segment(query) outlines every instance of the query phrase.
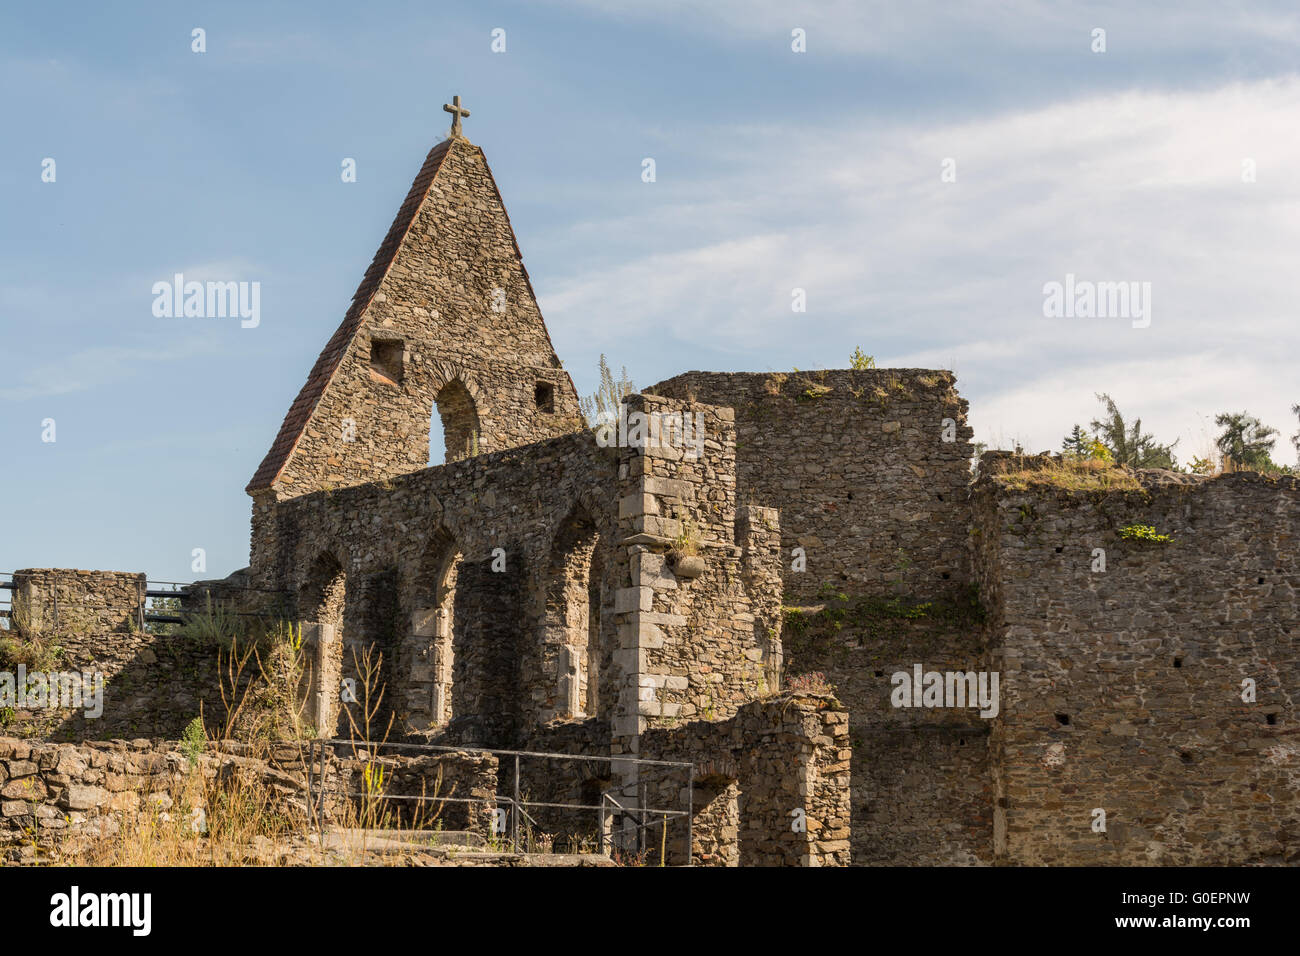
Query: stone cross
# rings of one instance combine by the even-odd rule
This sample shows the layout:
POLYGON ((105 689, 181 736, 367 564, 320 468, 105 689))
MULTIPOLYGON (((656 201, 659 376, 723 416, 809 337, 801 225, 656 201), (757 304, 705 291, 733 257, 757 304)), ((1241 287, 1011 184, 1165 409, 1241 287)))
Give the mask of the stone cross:
POLYGON ((462 117, 470 117, 470 111, 461 107, 459 94, 452 97, 452 104, 444 104, 443 110, 452 114, 453 118, 451 132, 451 137, 463 137, 461 122, 462 117))

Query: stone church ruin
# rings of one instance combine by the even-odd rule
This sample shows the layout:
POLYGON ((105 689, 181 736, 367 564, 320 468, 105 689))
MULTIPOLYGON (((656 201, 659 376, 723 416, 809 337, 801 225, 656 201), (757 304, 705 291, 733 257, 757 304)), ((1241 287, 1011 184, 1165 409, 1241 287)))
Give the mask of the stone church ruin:
MULTIPOLYGON (((315 733, 330 738, 368 722, 408 744, 593 758, 566 762, 528 758, 517 782, 507 755, 474 793, 526 791, 539 825, 575 826, 557 806, 599 806, 609 837, 661 841, 667 862, 726 865, 1295 863, 1300 856, 1300 738, 1297 733, 1300 488, 1294 478, 1134 473, 1123 488, 1061 488, 1050 460, 987 452, 972 476, 972 432, 951 371, 877 369, 774 373, 686 372, 630 396, 603 435, 583 419, 574 385, 553 348, 500 193, 482 150, 463 136, 457 111, 453 133, 429 152, 337 329, 325 345, 252 479, 251 564, 234 578, 189 589, 248 611, 271 601, 300 628, 312 667, 302 701, 315 733), (914 670, 1000 675, 1000 704, 987 719, 971 708, 890 705, 891 675, 914 670), (382 660, 383 707, 366 716, 355 698, 367 652, 382 660), (1117 531, 1139 520, 1173 534, 1165 548, 1127 541, 1117 531), (441 424, 444 464, 429 466, 433 418, 441 424), (1104 574, 1090 568, 1095 548, 1109 556, 1104 574), (670 827, 650 811, 673 808, 670 827)), ((63 739, 175 738, 211 692, 212 668, 178 661, 168 641, 137 626, 148 588, 143 575, 29 569, 12 577, 14 615, 84 622, 62 641, 69 662, 95 662, 110 673, 102 721, 68 723, 63 739)), ((0 740, 0 786, 15 774, 0 740)), ((44 782, 50 801, 65 799, 57 781, 44 782)))

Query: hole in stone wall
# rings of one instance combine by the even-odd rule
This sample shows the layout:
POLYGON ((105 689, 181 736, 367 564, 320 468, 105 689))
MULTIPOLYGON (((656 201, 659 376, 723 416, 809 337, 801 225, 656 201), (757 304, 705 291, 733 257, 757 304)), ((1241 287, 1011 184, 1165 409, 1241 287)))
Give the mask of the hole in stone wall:
POLYGON ((537 408, 544 413, 552 413, 555 411, 554 392, 554 385, 547 382, 537 382, 535 388, 535 403, 537 408))
POLYGON ((942 572, 942 576, 941 574, 942 579, 946 580, 950 579, 950 573, 948 572, 942 572))
POLYGON ((1055 718, 1060 725, 1067 726, 1070 724, 1070 717, 1068 714, 1060 713, 1055 714, 1055 718))
POLYGON ((1184 750, 1179 750, 1178 755, 1181 761, 1185 764, 1190 764, 1194 762, 1194 756, 1190 751, 1184 750))
POLYGON ((876 670, 875 673, 875 677, 879 678, 884 676, 884 671, 882 670, 876 670))
POLYGON ((1277 721, 1277 713, 1270 713, 1266 715, 1266 723, 1269 725, 1276 725, 1277 721))
POLYGON ((1059 554, 1059 553, 1063 553, 1064 548, 1062 547, 1064 546, 1058 546, 1055 548, 1055 552, 1059 554))
POLYGON ((443 387, 435 397, 435 414, 431 414, 430 429, 430 466, 452 462, 477 455, 483 451, 478 413, 472 397, 463 383, 458 380, 453 380, 443 387))
POLYGON ((404 341, 397 339, 373 339, 371 346, 371 372, 374 377, 388 384, 397 384, 402 381, 403 369, 404 341))
POLYGON ((1265 577, 1260 577, 1257 579, 1257 583, 1262 585, 1265 581, 1265 577))
POLYGON ((1173 660, 1173 666, 1176 668, 1181 668, 1182 666, 1183 658, 1176 656, 1173 660))

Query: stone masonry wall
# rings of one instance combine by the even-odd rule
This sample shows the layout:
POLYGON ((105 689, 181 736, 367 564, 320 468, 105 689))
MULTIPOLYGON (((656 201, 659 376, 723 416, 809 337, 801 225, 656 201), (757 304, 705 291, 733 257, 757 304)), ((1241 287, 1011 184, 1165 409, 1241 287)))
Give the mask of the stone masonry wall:
POLYGON ((992 862, 992 787, 988 745, 992 723, 973 708, 894 707, 891 700, 896 672, 911 676, 917 663, 927 672, 969 672, 989 669, 979 608, 966 591, 927 601, 906 597, 854 597, 831 589, 820 608, 789 609, 782 634, 789 678, 821 672, 848 711, 852 749, 853 858, 856 865, 975 865, 992 862))
MULTIPOLYGON (((763 686, 765 662, 779 645, 775 517, 768 512, 746 510, 738 541, 730 412, 695 404, 705 437, 701 457, 630 447, 600 448, 588 432, 425 470, 384 482, 295 498, 277 505, 274 530, 281 556, 267 577, 298 596, 301 621, 331 620, 348 675, 347 650, 375 642, 393 663, 397 733, 439 725, 429 704, 440 681, 449 687, 449 730, 466 729, 458 742, 507 745, 516 731, 554 719, 562 691, 586 686, 588 714, 612 722, 616 741, 638 730, 617 721, 675 718, 706 710, 722 718, 763 686), (689 572, 674 563, 678 538, 691 543, 702 566, 689 572), (562 664, 573 657, 575 674, 562 664)), ((681 414, 682 404, 636 396, 631 405, 681 414)))
MULTIPOLYGON (((748 702, 726 721, 698 721, 678 727, 649 730, 642 738, 642 757, 655 760, 690 761, 696 765, 693 852, 697 865, 750 866, 841 866, 850 864, 849 745, 848 716, 829 694, 789 694, 748 702)), ((662 809, 687 809, 687 777, 679 770, 654 773, 647 767, 649 806, 662 809)), ((670 823, 666 841, 669 864, 684 862, 686 828, 680 819, 670 823)), ((650 842, 655 860, 661 837, 652 832, 650 842)))
MULTIPOLYGON (((560 528, 579 514, 605 542, 612 539, 616 497, 606 491, 617 486, 614 455, 598 450, 590 433, 581 433, 495 454, 481 455, 382 482, 298 497, 278 504, 272 531, 278 543, 277 560, 265 576, 298 597, 297 619, 330 622, 342 676, 358 679, 353 654, 372 644, 384 654, 394 735, 459 721, 463 726, 462 743, 508 744, 517 726, 550 719, 554 690, 565 675, 541 665, 522 671, 523 648, 542 639, 549 569, 560 528), (435 698, 445 700, 442 715, 434 714, 435 698), (545 713, 532 713, 534 700, 541 700, 545 713)), ((585 622, 572 628, 583 660, 587 660, 590 631, 585 622)), ((336 730, 347 733, 348 720, 335 719, 336 730)))
POLYGON ((14 572, 15 621, 5 636, 11 649, 0 660, 0 669, 12 673, 16 690, 17 663, 22 662, 28 682, 36 674, 77 674, 85 694, 92 693, 98 677, 103 697, 101 714, 87 699, 75 707, 0 707, 0 732, 13 736, 66 740, 179 736, 187 724, 203 711, 211 721, 223 719, 217 646, 180 635, 160 634, 140 629, 140 614, 144 606, 145 574, 63 569, 39 569, 14 572))
MULTIPOLYGON (((306 752, 300 745, 288 743, 259 749, 231 741, 211 743, 199 753, 188 753, 176 741, 124 740, 63 744, 0 737, 0 859, 28 860, 35 847, 46 852, 70 835, 114 836, 126 818, 143 813, 167 813, 187 820, 194 809, 205 806, 207 796, 236 773, 268 790, 274 812, 284 813, 304 829, 309 826, 306 752)), ((497 773, 495 757, 458 752, 410 757, 330 753, 324 761, 324 798, 321 804, 324 822, 349 824, 355 819, 344 803, 356 804, 364 767, 384 766, 383 793, 469 797, 473 804, 442 803, 442 821, 445 829, 463 829, 487 837, 497 773)), ((320 754, 313 769, 315 787, 322 787, 320 754)), ((393 800, 382 805, 394 813, 411 804, 393 800)))
POLYGON ((994 730, 997 855, 1017 864, 1236 865, 1300 860, 1300 739, 1295 700, 1300 674, 1295 638, 1300 620, 1300 482, 1243 473, 1208 479, 1163 472, 1141 472, 1130 490, 1067 490, 1042 471, 1043 462, 986 455, 976 493, 977 547, 1002 684, 1002 711, 994 730), (1124 538, 1121 529, 1148 525, 1169 542, 1124 538), (1254 700, 1243 700, 1245 680, 1254 681, 1254 700), (1105 832, 1094 829, 1097 810, 1105 811, 1105 832))
POLYGON ((104 631, 127 632, 138 628, 145 597, 145 574, 139 573, 58 569, 24 569, 13 573, 13 612, 15 621, 32 633, 47 635, 53 639, 63 640, 67 636, 104 631))
POLYGON ((223 675, 216 646, 177 635, 160 635, 151 633, 91 632, 65 635, 57 640, 58 654, 41 673, 51 671, 81 674, 84 688, 91 690, 95 674, 102 678, 102 714, 94 715, 91 708, 19 708, 0 712, 0 732, 8 736, 66 741, 145 737, 174 739, 202 712, 208 725, 215 726, 224 720, 225 710, 220 688, 223 675))
POLYGON ((909 592, 928 594, 968 582, 966 486, 969 481, 972 430, 966 423, 967 403, 956 393, 953 373, 940 370, 892 369, 767 373, 687 372, 648 388, 648 393, 730 407, 735 410, 738 500, 779 510, 786 604, 813 603, 822 584, 830 583, 856 594, 892 594, 900 582, 909 592), (792 572, 792 549, 805 548, 807 564, 803 573, 792 572))

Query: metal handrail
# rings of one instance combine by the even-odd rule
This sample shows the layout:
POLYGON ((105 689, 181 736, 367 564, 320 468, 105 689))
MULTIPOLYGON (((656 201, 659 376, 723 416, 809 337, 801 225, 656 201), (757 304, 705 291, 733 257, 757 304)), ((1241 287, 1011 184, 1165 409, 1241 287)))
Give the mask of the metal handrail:
MULTIPOLYGON (((636 822, 638 835, 657 823, 666 827, 669 820, 685 816, 687 825, 687 866, 693 865, 693 855, 689 850, 693 845, 693 793, 689 793, 687 810, 646 807, 625 808, 608 790, 602 791, 599 805, 524 800, 519 797, 519 757, 527 757, 612 763, 617 761, 639 767, 643 765, 664 768, 652 780, 667 776, 673 769, 686 770, 688 775, 688 791, 693 788, 694 764, 686 761, 671 761, 611 756, 500 749, 465 746, 387 742, 378 743, 336 739, 309 740, 307 765, 308 803, 314 810, 318 828, 323 828, 323 807, 326 794, 325 775, 327 748, 346 748, 368 754, 354 759, 383 761, 380 751, 386 748, 422 752, 480 754, 514 758, 514 796, 497 793, 487 797, 420 796, 397 794, 369 794, 357 791, 339 791, 335 795, 341 797, 359 797, 376 796, 380 799, 397 801, 505 805, 511 809, 511 845, 514 852, 519 850, 519 822, 521 817, 540 829, 540 824, 527 808, 546 808, 585 811, 596 810, 599 814, 598 839, 601 852, 606 850, 605 817, 607 801, 615 806, 621 815, 639 814, 641 819, 636 822), (320 778, 318 791, 316 767, 318 747, 320 754, 320 778), (647 823, 646 816, 655 818, 647 823)), ((637 780, 642 788, 644 805, 644 782, 637 780)))

